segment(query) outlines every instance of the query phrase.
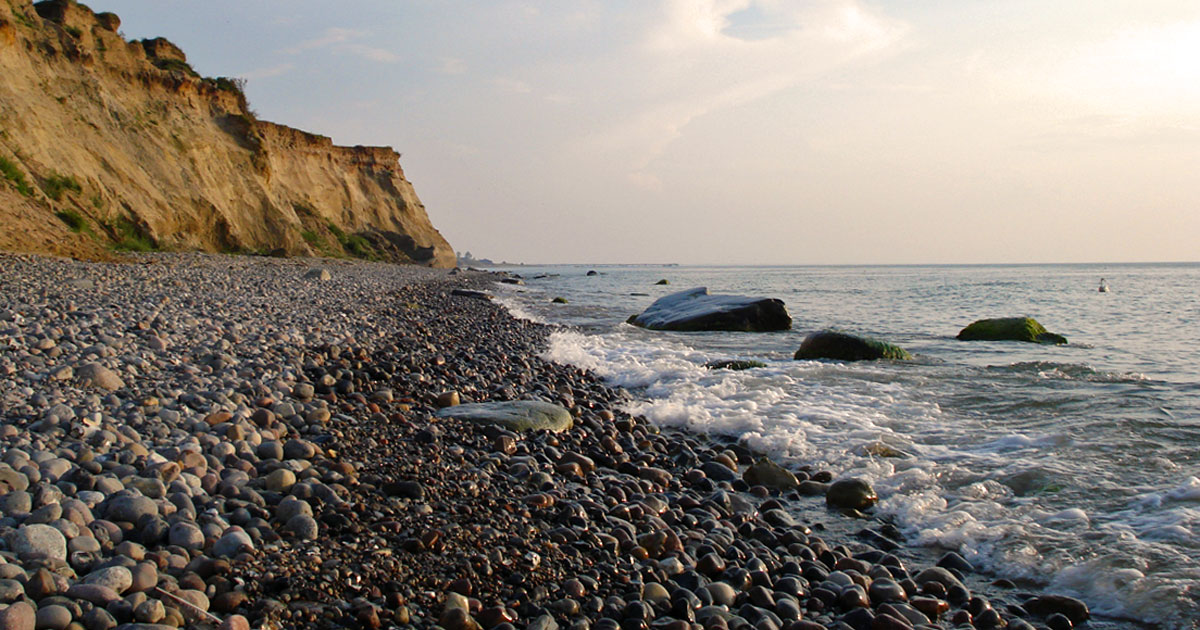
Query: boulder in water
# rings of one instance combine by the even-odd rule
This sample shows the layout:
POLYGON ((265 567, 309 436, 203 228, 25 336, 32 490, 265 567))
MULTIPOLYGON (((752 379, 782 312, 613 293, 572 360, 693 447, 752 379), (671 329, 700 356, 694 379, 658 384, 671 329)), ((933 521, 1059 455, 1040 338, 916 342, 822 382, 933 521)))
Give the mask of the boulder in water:
POLYGON ((686 331, 731 331, 760 332, 786 330, 791 327, 791 319, 783 302, 779 299, 729 295, 711 295, 705 287, 699 287, 665 296, 657 300, 641 314, 630 318, 627 323, 653 330, 686 331))
POLYGON ((541 401, 507 401, 464 404, 444 408, 435 413, 439 417, 452 417, 483 424, 496 424, 514 431, 530 431, 543 429, 555 432, 565 431, 572 427, 573 421, 569 411, 558 405, 541 401))
POLYGON ((828 506, 836 508, 846 508, 859 510, 871 507, 878 501, 878 496, 872 487, 867 481, 857 478, 849 478, 836 481, 829 486, 826 496, 826 502, 828 506))
POLYGON ((828 359, 850 361, 887 359, 902 360, 911 360, 912 356, 905 350, 892 344, 869 338, 832 330, 824 330, 808 335, 794 355, 794 359, 828 359))
POLYGON ((1056 344, 1066 344, 1067 340, 1064 336, 1048 332, 1041 324, 1031 317, 1013 317, 977 320, 958 333, 957 338, 961 340, 1006 340, 1056 344))

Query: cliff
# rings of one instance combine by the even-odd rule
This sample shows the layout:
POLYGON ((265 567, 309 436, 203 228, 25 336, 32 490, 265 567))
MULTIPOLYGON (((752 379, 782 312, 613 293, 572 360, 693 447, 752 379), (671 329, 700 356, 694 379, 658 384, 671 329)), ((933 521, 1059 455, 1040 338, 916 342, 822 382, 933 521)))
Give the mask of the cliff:
POLYGON ((350 255, 442 267, 455 266, 455 252, 433 226, 399 163, 399 155, 389 147, 335 146, 329 138, 256 119, 248 107, 239 80, 199 77, 187 63, 185 53, 165 39, 126 41, 119 32, 120 19, 68 0, 0 0, 0 249, 98 257, 111 249, 177 249, 305 255, 350 255))

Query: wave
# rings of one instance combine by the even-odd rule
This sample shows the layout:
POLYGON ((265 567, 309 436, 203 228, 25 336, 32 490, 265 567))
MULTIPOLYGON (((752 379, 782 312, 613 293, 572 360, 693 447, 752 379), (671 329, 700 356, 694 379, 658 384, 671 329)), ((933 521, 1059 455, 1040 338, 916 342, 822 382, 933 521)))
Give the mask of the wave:
POLYGON ((1146 381, 1150 380, 1145 374, 1134 372, 1123 372, 1099 370, 1087 364, 1079 363, 1063 363, 1048 361, 1031 361, 1010 364, 1006 366, 988 366, 988 370, 995 372, 1025 375, 1029 375, 1044 379, 1073 380, 1102 383, 1121 383, 1146 381))

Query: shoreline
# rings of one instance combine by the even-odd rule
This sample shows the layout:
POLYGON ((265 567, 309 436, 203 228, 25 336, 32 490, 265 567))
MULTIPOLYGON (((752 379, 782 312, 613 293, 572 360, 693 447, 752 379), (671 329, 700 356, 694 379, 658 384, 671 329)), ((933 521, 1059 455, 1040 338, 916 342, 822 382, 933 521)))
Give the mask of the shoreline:
POLYGON ((0 371, 4 409, 0 481, 25 488, 0 496, 7 573, 25 590, 20 596, 88 628, 127 622, 217 625, 191 608, 207 608, 229 627, 444 627, 448 630, 497 627, 789 629, 950 626, 969 620, 976 627, 1041 628, 1050 609, 1081 620, 1078 603, 987 581, 949 555, 936 570, 927 550, 909 549, 878 519, 854 519, 826 509, 823 498, 750 487, 741 477, 757 456, 735 445, 657 428, 620 410, 629 395, 578 369, 538 358, 552 326, 516 319, 497 303, 450 294, 454 288, 487 290, 498 274, 445 272, 356 261, 166 254, 138 256, 133 263, 87 263, 0 253, 0 371), (451 393, 461 401, 540 399, 570 409, 576 426, 565 433, 516 433, 434 415, 451 393), (51 542, 22 559, 12 551, 30 525, 54 527, 62 538, 36 527, 51 542), (79 589, 71 573, 111 589, 79 589), (327 269, 330 279, 304 277, 314 267, 327 269))

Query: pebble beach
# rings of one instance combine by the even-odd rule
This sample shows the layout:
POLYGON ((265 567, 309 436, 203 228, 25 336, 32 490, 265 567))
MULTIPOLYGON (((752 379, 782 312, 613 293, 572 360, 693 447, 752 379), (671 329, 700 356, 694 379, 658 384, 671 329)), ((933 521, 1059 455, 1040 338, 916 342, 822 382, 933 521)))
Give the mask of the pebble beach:
POLYGON ((1095 621, 1081 601, 981 575, 956 553, 907 548, 897 528, 870 514, 870 489, 811 466, 785 471, 742 444, 657 427, 624 411, 632 396, 585 371, 541 358, 552 327, 516 318, 485 295, 500 276, 357 261, 152 253, 111 264, 0 253, 0 629, 343 628, 760 630, 1125 627, 1095 621), (571 429, 520 431, 454 417, 454 406, 502 401, 541 401, 569 411, 571 429))

